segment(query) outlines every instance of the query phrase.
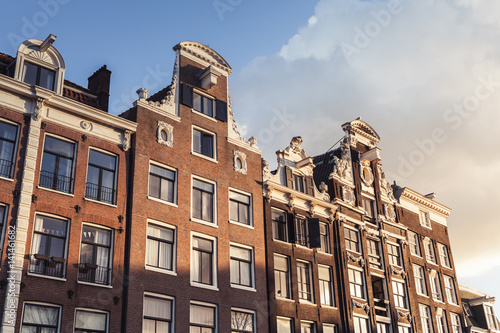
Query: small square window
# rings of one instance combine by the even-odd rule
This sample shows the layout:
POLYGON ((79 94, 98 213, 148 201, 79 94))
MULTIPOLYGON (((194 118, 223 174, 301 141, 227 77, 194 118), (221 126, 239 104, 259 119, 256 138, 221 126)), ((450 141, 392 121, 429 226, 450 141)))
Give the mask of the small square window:
POLYGON ((192 217, 201 221, 212 223, 216 223, 215 214, 215 209, 216 205, 215 198, 216 198, 215 194, 216 184, 202 180, 201 179, 193 178, 192 181, 193 188, 192 189, 192 217))
POLYGON ((316 327, 314 322, 309 322, 301 321, 301 333, 316 333, 316 331, 315 327, 316 327))
POLYGON ((195 92, 193 92, 193 109, 210 117, 214 117, 214 100, 205 96, 199 94, 195 92))
POLYGON ((108 333, 108 315, 107 313, 91 311, 92 310, 76 310, 75 323, 75 333, 84 333, 91 332, 108 333))
POLYGON ((365 333, 369 332, 368 323, 368 319, 355 316, 353 317, 354 329, 354 333, 365 333))
POLYGON ((422 226, 429 228, 431 228, 431 223, 429 215, 429 213, 425 211, 420 211, 420 222, 422 226))
POLYGON ((176 175, 177 173, 175 169, 164 168, 154 164, 150 164, 149 177, 149 196, 158 199, 171 203, 176 203, 176 175))
POLYGON ((294 333, 294 324, 293 319, 289 318, 279 317, 277 319, 277 333, 294 333))
POLYGON ((215 155, 216 139, 215 134, 211 133, 198 129, 193 129, 193 152, 207 157, 211 159, 215 159, 216 153, 215 155))
POLYGON ((252 225, 251 195, 246 194, 232 190, 230 190, 229 193, 230 208, 229 206, 230 220, 233 222, 235 222, 250 226, 252 225))
POLYGON ((54 90, 55 72, 46 68, 28 62, 24 62, 24 72, 23 81, 31 85, 36 85, 50 90, 54 90))

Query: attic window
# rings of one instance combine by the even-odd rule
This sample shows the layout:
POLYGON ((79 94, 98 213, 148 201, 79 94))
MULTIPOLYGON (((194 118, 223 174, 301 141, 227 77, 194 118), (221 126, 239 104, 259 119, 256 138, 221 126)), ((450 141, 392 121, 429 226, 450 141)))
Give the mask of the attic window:
POLYGON ((44 67, 33 64, 29 62, 24 62, 23 77, 23 81, 31 85, 36 85, 50 90, 54 90, 55 72, 44 67))

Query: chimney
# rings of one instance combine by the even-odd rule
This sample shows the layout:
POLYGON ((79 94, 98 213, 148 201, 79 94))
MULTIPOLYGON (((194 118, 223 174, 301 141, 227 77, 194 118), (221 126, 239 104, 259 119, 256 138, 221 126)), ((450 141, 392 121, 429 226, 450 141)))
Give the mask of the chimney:
POLYGON ((97 99, 102 110, 108 111, 109 102, 110 80, 111 72, 107 68, 105 64, 98 70, 88 78, 88 88, 93 94, 97 95, 97 99))

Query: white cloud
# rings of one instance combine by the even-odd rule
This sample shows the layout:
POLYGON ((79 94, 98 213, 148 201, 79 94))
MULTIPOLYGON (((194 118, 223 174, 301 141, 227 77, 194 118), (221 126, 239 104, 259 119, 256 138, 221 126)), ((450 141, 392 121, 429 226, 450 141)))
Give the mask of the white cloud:
POLYGON ((397 179, 404 185, 424 193, 437 192, 439 201, 453 209, 449 221, 454 257, 457 264, 480 272, 486 264, 474 258, 500 252, 500 244, 497 240, 500 230, 495 214, 500 197, 497 191, 500 185, 500 160, 497 129, 500 122, 500 28, 500 2, 481 0, 446 0, 396 1, 320 0, 314 14, 282 48, 278 54, 256 59, 241 72, 234 75, 232 89, 234 111, 239 122, 247 124, 249 135, 256 135, 267 159, 273 164, 276 150, 286 148, 292 136, 301 135, 307 152, 312 155, 324 152, 343 135, 340 125, 359 116, 372 125, 382 138, 380 145, 386 174, 397 179), (291 117, 280 126, 271 126, 278 110, 285 110, 291 117), (402 165, 413 159, 412 171, 402 174, 402 165), (431 141, 435 129, 441 130, 441 142, 431 141))

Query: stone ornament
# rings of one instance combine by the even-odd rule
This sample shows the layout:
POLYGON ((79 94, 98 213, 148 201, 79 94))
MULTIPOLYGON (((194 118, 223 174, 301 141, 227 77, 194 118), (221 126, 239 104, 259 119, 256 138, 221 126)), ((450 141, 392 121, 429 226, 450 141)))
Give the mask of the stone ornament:
POLYGON ((80 127, 84 130, 87 131, 91 131, 93 126, 91 122, 84 120, 83 119, 80 123, 80 127))
POLYGON ((349 204, 354 206, 355 204, 355 195, 353 189, 347 186, 343 186, 341 187, 342 191, 342 198, 344 202, 349 203, 349 204))
POLYGON ((395 222, 396 220, 396 214, 394 208, 392 204, 384 204, 383 206, 386 219, 392 222, 395 222))
POLYGON ((45 101, 46 100, 42 98, 38 98, 36 102, 36 103, 33 114, 33 120, 37 121, 42 120, 43 116, 42 115, 43 106, 45 101))
POLYGON ((355 301, 357 300, 352 299, 352 302, 353 308, 360 308, 364 309, 364 311, 368 314, 370 310, 370 307, 367 302, 363 303, 355 301))
POLYGON ((271 171, 269 169, 269 162, 263 158, 261 158, 262 169, 263 175, 263 180, 264 182, 269 180, 270 178, 271 180, 272 175, 271 171))
POLYGON ((400 275, 403 279, 406 279, 406 273, 403 268, 399 269, 395 268, 394 266, 390 266, 392 274, 400 275))
POLYGON ((238 173, 245 175, 247 174, 247 169, 246 154, 240 151, 234 149, 233 154, 233 164, 234 170, 238 173))
POLYGON ((382 165, 379 161, 379 163, 377 163, 377 167, 380 180, 379 179, 380 185, 381 194, 386 197, 390 200, 394 202, 396 200, 393 194, 393 190, 392 187, 385 177, 385 174, 382 169, 382 165))
POLYGON ((128 130, 126 130, 123 135, 123 139, 122 148, 125 152, 129 150, 131 145, 131 139, 132 131, 128 130))
POLYGON ((371 168, 370 166, 370 162, 366 160, 364 160, 360 162, 360 173, 361 179, 365 185, 371 187, 373 183, 374 179, 373 173, 371 168))
POLYGON ((359 263, 360 266, 363 267, 364 267, 364 261, 362 255, 359 256, 355 256, 350 253, 351 252, 346 252, 347 257, 348 261, 351 261, 359 263))
POLYGON ((349 154, 350 149, 349 144, 347 139, 344 139, 341 146, 341 159, 334 155, 334 164, 333 173, 329 176, 334 177, 338 177, 352 183, 352 177, 351 162, 349 154))
POLYGON ((160 144, 165 145, 171 148, 173 147, 173 126, 169 124, 162 121, 158 121, 157 136, 157 142, 160 144))

